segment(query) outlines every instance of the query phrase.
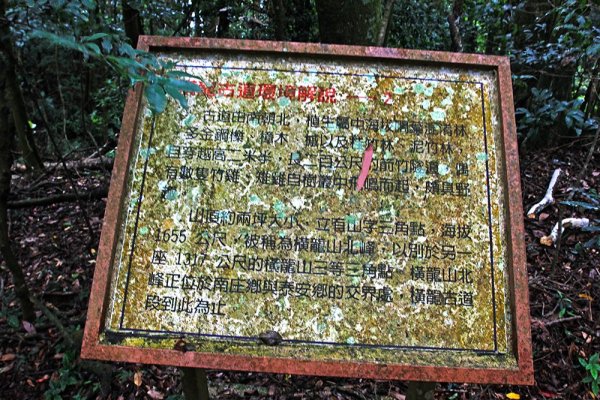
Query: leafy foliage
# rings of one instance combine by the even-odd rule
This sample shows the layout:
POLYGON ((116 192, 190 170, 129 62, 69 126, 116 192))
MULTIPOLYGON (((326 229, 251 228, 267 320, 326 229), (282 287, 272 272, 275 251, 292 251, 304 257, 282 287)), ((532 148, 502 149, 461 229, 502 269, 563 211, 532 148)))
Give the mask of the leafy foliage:
POLYGON ((597 101, 587 93, 591 90, 593 70, 597 65, 600 52, 600 33, 597 10, 590 2, 574 0, 559 1, 554 4, 539 4, 532 1, 521 1, 510 9, 514 16, 515 29, 508 34, 507 48, 515 73, 516 100, 523 105, 517 108, 520 138, 525 145, 539 145, 568 134, 579 136, 586 132, 591 132, 597 128, 598 122, 591 117, 597 110, 597 101))
POLYGON ((598 122, 591 118, 586 119, 581 107, 583 99, 576 99, 569 101, 560 101, 556 99, 550 89, 546 89, 540 90, 534 87, 531 90, 531 96, 528 108, 522 107, 516 109, 516 114, 519 119, 519 129, 524 143, 531 141, 544 141, 546 135, 550 127, 561 124, 574 131, 576 136, 580 136, 584 130, 590 131, 597 127, 598 122))
POLYGON ((199 92, 203 90, 196 84, 180 78, 197 78, 182 71, 175 70, 175 63, 158 59, 154 54, 134 49, 127 43, 118 43, 114 44, 111 35, 104 33, 98 33, 83 37, 78 41, 73 37, 61 36, 48 32, 36 30, 31 36, 47 40, 56 45, 81 52, 86 59, 90 57, 104 62, 122 76, 128 77, 131 84, 144 83, 144 92, 151 110, 158 113, 164 111, 167 103, 167 94, 177 100, 182 107, 187 108, 188 104, 186 98, 181 92, 199 92), (95 42, 101 40, 104 53, 95 42), (116 56, 109 53, 116 48, 116 56))
MULTIPOLYGON (((588 189, 576 189, 575 193, 582 200, 570 200, 561 202, 561 204, 571 207, 583 212, 600 212, 600 196, 595 188, 590 188, 588 189)), ((582 229, 583 231, 596 233, 592 238, 583 243, 582 247, 585 249, 600 248, 600 220, 596 219, 592 224, 582 229)))
POLYGON ((436 2, 433 4, 416 0, 400 1, 396 1, 392 13, 392 19, 387 41, 388 46, 416 49, 441 50, 450 50, 450 40, 448 34, 448 24, 446 18, 447 12, 445 2, 436 2), (423 29, 424 25, 429 28, 423 29))
POLYGON ((50 380, 48 388, 44 393, 44 400, 63 400, 63 396, 66 395, 65 398, 78 398, 80 399, 87 398, 87 396, 82 397, 82 393, 87 390, 86 386, 90 386, 91 392, 97 392, 99 388, 97 385, 89 381, 83 381, 82 377, 78 370, 77 371, 76 356, 71 352, 66 352, 63 355, 61 368, 57 371, 56 378, 50 380), (76 393, 71 397, 71 389, 75 389, 76 393))
POLYGON ((600 392, 600 380, 599 376, 600 368, 600 360, 599 362, 600 353, 595 353, 587 360, 584 358, 579 357, 579 362, 585 369, 587 373, 586 377, 581 381, 584 383, 589 383, 592 391, 595 396, 598 396, 600 392))
MULTIPOLYGON (((198 87, 181 88, 189 77, 173 76, 167 73, 172 67, 130 47, 122 26, 123 18, 119 3, 89 0, 13 0, 7 14, 24 69, 25 89, 31 99, 37 97, 52 126, 62 126, 65 147, 69 149, 83 147, 86 143, 111 141, 118 130, 125 89, 136 81, 146 84, 145 93, 153 110, 157 112, 164 108, 169 97, 186 106, 184 91, 199 91, 198 87), (46 74, 52 81, 38 79, 46 74), (48 49, 48 42, 56 47, 48 49)), ((588 93, 600 52, 600 12, 593 2, 581 0, 557 0, 547 5, 531 0, 523 0, 511 3, 500 1, 465 0, 459 22, 464 51, 511 56, 513 67, 519 138, 529 148, 566 136, 580 136, 595 129, 600 102, 588 93)), ((126 3, 139 12, 142 32, 164 35, 216 36, 258 39, 275 39, 278 14, 272 2, 251 1, 237 3, 220 0, 205 2, 173 2, 169 4, 131 0, 126 3)), ((395 2, 386 40, 388 46, 435 50, 450 50, 448 16, 455 2, 446 0, 429 3, 411 1, 395 2)), ((283 37, 290 40, 318 40, 317 17, 314 2, 295 0, 284 4, 283 37)), ((39 112, 33 107, 34 122, 40 122, 39 112)), ((37 140, 42 144, 45 140, 42 134, 37 140)))

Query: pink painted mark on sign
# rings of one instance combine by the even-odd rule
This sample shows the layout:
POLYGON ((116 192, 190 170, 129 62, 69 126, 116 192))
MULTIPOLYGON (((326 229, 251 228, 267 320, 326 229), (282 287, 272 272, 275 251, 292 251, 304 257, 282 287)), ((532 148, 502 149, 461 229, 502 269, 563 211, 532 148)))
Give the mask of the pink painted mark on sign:
POLYGON ((373 146, 374 145, 370 144, 365 151, 362 162, 361 171, 357 180, 357 184, 356 188, 359 192, 363 187, 367 178, 370 168, 373 156, 373 146))

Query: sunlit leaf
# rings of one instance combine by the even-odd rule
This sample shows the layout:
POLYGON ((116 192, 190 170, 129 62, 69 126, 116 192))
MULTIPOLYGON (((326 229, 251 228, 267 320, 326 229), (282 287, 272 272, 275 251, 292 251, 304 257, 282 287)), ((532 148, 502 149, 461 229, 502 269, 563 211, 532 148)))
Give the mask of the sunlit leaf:
POLYGON ((585 300, 593 301, 593 299, 590 295, 583 293, 581 293, 577 296, 580 298, 587 299, 585 300))

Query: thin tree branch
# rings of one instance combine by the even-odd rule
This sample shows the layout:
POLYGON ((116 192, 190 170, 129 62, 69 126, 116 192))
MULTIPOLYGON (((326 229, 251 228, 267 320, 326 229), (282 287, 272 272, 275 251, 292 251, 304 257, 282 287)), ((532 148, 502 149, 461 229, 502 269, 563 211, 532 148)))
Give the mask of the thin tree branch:
POLYGON ((452 12, 448 15, 447 19, 449 24, 452 44, 452 50, 456 52, 463 52, 462 38, 460 32, 458 25, 458 21, 462 13, 463 6, 464 0, 455 0, 453 6, 452 12))
MULTIPOLYGON (((558 258, 561 250, 562 234, 563 229, 562 225, 563 217, 563 207, 559 206, 558 221, 557 227, 558 233, 555 243, 556 243, 556 250, 553 258, 551 264, 551 270, 554 270, 558 262, 558 258)), ((576 185, 579 185, 587 169, 597 145, 600 134, 600 125, 595 132, 594 140, 591 145, 588 153, 585 160, 582 168, 577 176, 576 185)), ((567 201, 571 201, 576 191, 572 190, 567 199, 567 201)))
POLYGON ((385 4, 384 12, 378 37, 377 42, 377 46, 384 46, 387 33, 389 26, 391 18, 393 7, 395 0, 387 0, 385 4))
POLYGON ((100 188, 94 189, 87 192, 77 194, 73 193, 68 193, 38 198, 34 198, 8 201, 7 206, 10 209, 18 209, 41 206, 45 206, 65 202, 74 202, 80 200, 89 200, 105 198, 108 194, 108 187, 102 187, 100 188))
POLYGON ((78 203, 80 207, 80 211, 83 219, 88 229, 90 237, 89 244, 91 246, 95 239, 95 235, 88 215, 83 202, 80 196, 75 183, 65 160, 61 153, 52 133, 45 111, 37 102, 34 102, 44 123, 48 136, 56 154, 65 171, 65 172, 78 203))
POLYGON ((177 36, 179 33, 188 22, 193 12, 198 9, 199 0, 193 0, 186 12, 186 13, 184 17, 176 28, 171 36, 177 36))

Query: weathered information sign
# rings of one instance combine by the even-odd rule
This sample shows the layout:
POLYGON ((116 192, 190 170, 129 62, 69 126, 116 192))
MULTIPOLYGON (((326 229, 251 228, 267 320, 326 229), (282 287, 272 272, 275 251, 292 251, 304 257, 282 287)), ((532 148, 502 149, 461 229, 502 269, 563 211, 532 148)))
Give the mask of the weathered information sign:
POLYGON ((151 114, 139 89, 129 97, 115 167, 86 330, 84 353, 88 357, 213 368, 422 380, 528 383, 532 380, 528 305, 521 219, 520 192, 508 61, 503 58, 383 49, 273 43, 144 38, 142 45, 196 78, 188 78, 204 91, 187 94, 188 109, 171 100, 162 114, 151 114))

